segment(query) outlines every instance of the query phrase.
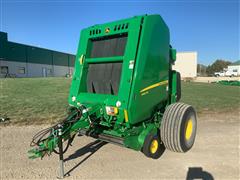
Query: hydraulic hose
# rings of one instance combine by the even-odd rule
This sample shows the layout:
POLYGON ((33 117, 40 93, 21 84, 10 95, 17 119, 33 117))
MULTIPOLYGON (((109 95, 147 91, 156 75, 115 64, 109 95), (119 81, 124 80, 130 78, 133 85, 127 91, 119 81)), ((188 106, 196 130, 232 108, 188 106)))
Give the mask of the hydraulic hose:
MULTIPOLYGON (((64 136, 66 132, 68 132, 72 125, 73 124, 82 117, 82 111, 81 109, 73 108, 69 114, 68 118, 63 119, 61 122, 54 125, 48 128, 42 130, 38 132, 34 135, 30 144, 30 147, 36 147, 34 146, 40 147, 42 143, 43 143, 47 140, 52 136, 54 137, 58 137, 58 132, 59 128, 62 128, 63 130, 62 136, 64 136)), ((63 153, 65 153, 68 149, 72 142, 75 136, 74 134, 73 136, 68 139, 67 145, 64 150, 63 153)), ((53 152, 57 154, 59 154, 59 152, 55 149, 53 149, 53 152)), ((44 149, 43 150, 44 152, 44 149)))

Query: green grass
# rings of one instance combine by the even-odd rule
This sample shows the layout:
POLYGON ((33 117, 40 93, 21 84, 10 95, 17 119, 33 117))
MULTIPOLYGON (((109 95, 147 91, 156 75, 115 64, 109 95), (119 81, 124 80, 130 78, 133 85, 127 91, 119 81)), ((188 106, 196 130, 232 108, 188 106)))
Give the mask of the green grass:
MULTIPOLYGON (((16 122, 21 123, 32 124, 53 123, 66 116, 66 109, 68 105, 67 99, 70 85, 71 83, 71 79, 63 78, 26 78, 21 79, 0 79, 0 117, 5 116, 11 119, 11 122, 16 122)), ((234 111, 234 110, 238 111, 240 106, 240 87, 232 86, 226 86, 218 84, 196 83, 182 83, 182 97, 181 101, 193 105, 197 109, 198 113, 209 111, 220 112, 234 111)))
POLYGON ((213 112, 211 111, 218 112, 238 112, 240 107, 240 87, 236 86, 230 86, 218 84, 198 83, 182 83, 182 97, 181 101, 185 103, 190 104, 196 108, 199 113, 206 112, 206 111, 213 112))
POLYGON ((63 78, 26 78, 21 79, 1 79, 0 82, 0 96, 1 94, 0 102, 1 106, 0 111, 0 116, 6 116, 11 119, 12 122, 26 122, 27 124, 36 123, 48 122, 52 123, 62 118, 66 115, 66 109, 68 105, 67 99, 70 85, 71 83, 71 79, 63 78))

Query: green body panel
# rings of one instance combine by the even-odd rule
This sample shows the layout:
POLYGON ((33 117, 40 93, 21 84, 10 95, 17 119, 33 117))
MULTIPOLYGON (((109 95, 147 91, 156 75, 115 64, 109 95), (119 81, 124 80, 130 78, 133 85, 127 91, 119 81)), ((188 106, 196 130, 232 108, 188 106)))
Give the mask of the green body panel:
MULTIPOLYGON (((129 124, 135 124, 144 120, 145 119, 150 117, 153 113, 153 107, 167 100, 168 94, 165 86, 158 87, 151 90, 145 95, 143 95, 139 92, 146 87, 159 82, 164 81, 169 79, 169 32, 167 27, 159 15, 153 16, 141 16, 102 25, 95 26, 82 30, 78 51, 75 64, 75 71, 70 92, 69 100, 69 104, 76 106, 76 102, 84 103, 90 99, 93 99, 92 103, 98 103, 100 99, 106 106, 115 106, 117 101, 121 101, 121 106, 120 110, 126 109, 129 113, 129 124), (96 94, 86 93, 86 79, 88 67, 88 63, 112 62, 115 61, 123 61, 122 73, 118 96, 114 97, 113 95, 107 96, 104 100, 102 94, 96 94), (89 58, 89 39, 104 36, 108 36, 128 32, 128 39, 124 56, 117 57, 97 58, 89 58), (129 24, 127 30, 113 31, 114 27, 120 24, 129 24), (101 30, 101 34, 90 35, 90 32, 97 29, 101 30), (129 69, 130 61, 134 61, 134 69, 129 69), (84 63, 80 65, 80 59, 83 54, 84 58, 84 63), (110 28, 110 32, 104 35, 104 29, 110 28), (77 101, 73 103, 71 99, 73 96, 77 97, 77 101)), ((120 117, 119 122, 123 120, 120 117)))
MULTIPOLYGON (((68 99, 69 105, 77 109, 82 109, 83 116, 76 121, 67 129, 63 124, 64 138, 69 137, 69 134, 83 130, 87 130, 89 136, 104 135, 113 138, 122 140, 124 146, 136 150, 141 150, 148 133, 157 134, 161 125, 161 120, 166 107, 170 104, 176 102, 177 84, 177 72, 172 70, 172 65, 176 59, 176 50, 172 49, 169 43, 170 40, 168 27, 159 15, 144 15, 105 24, 92 26, 81 31, 80 39, 76 56, 74 73, 68 99), (93 93, 88 92, 87 87, 87 77, 90 64, 105 63, 112 63, 114 62, 122 62, 122 70, 120 80, 118 95, 93 93), (114 37, 127 34, 127 40, 124 54, 121 56, 91 58, 90 53, 93 46, 92 41, 97 39, 114 37), (106 107, 112 107, 118 110, 112 114, 107 113, 106 107)), ((51 136, 49 136, 41 149, 50 152, 57 146, 57 141, 51 136)), ((36 154, 41 150, 33 152, 36 154)))
POLYGON ((171 93, 170 96, 171 96, 170 99, 171 101, 170 102, 172 103, 176 102, 177 90, 177 72, 175 71, 171 71, 172 73, 171 72, 172 80, 169 88, 171 93))
POLYGON ((108 96, 104 101, 110 103, 105 105, 115 106, 117 100, 121 101, 123 109, 127 109, 131 84, 132 79, 133 69, 129 69, 129 62, 135 59, 138 41, 138 36, 140 29, 141 17, 135 17, 135 18, 119 21, 112 23, 101 25, 94 26, 87 29, 82 30, 81 35, 78 51, 76 58, 75 65, 75 71, 70 92, 69 100, 69 104, 77 105, 71 101, 71 96, 76 96, 79 102, 83 101, 89 97, 87 96, 96 96, 93 98, 97 101, 98 97, 102 95, 96 94, 91 94, 89 93, 84 95, 84 99, 79 99, 83 96, 81 94, 86 92, 86 79, 88 64, 87 62, 93 62, 97 63, 101 62, 120 61, 124 62, 122 68, 124 72, 122 72, 121 80, 119 90, 118 97, 113 97, 108 96), (104 35, 108 36, 121 33, 125 33, 128 32, 128 39, 124 56, 120 57, 103 58, 99 58, 95 59, 89 58, 88 45, 89 39, 92 38, 100 37, 104 35), (129 25, 128 30, 122 29, 115 31, 113 27, 128 23, 129 25), (95 35, 90 35, 90 31, 96 30, 97 29, 101 29, 101 34, 95 35), (83 54, 85 56, 84 63, 80 66, 80 58, 83 54), (110 28, 110 32, 106 34, 104 31, 106 28, 110 28))
MULTIPOLYGON (((121 101, 121 105, 118 109, 119 113, 116 117, 116 121, 113 128, 117 125, 122 125, 127 127, 142 126, 141 123, 150 118, 160 109, 165 108, 166 105, 175 101, 171 94, 171 91, 168 91, 168 84, 172 82, 172 74, 170 73, 171 65, 170 59, 176 59, 176 51, 170 48, 169 41, 169 31, 167 26, 159 15, 152 15, 150 16, 139 16, 106 24, 93 26, 82 30, 75 63, 75 71, 69 97, 69 104, 76 107, 82 104, 92 104, 97 103, 102 104, 102 109, 105 119, 107 116, 105 110, 105 106, 116 106, 117 101, 121 101), (87 92, 87 84, 86 82, 89 64, 94 63, 100 63, 103 62, 122 62, 122 72, 118 95, 93 94, 87 92), (100 37, 118 35, 116 34, 128 33, 128 38, 124 56, 105 57, 97 58, 90 58, 91 40, 92 39, 100 37), (126 30, 125 28, 115 31, 115 27, 121 27, 128 24, 128 28, 126 30), (125 123, 124 110, 126 110, 128 114, 128 121, 125 123), (132 61, 134 65, 134 68, 128 68, 132 61), (73 96, 77 99, 73 102, 72 100, 73 96), (104 32, 108 28, 110 32, 104 32), (92 32, 98 32, 97 34, 92 32)), ((134 137, 129 137, 126 141, 126 146, 130 146, 128 142, 136 141, 136 148, 143 143, 138 141, 141 131, 134 137)), ((100 123, 107 125, 106 123, 100 123)))
POLYGON ((129 105, 129 115, 130 113, 129 122, 132 124, 137 123, 146 119, 152 116, 155 110, 154 108, 159 104, 163 103, 168 97, 168 93, 166 89, 167 84, 150 89, 142 93, 140 91, 145 88, 155 84, 169 79, 169 31, 167 27, 159 15, 155 16, 146 16, 143 23, 142 28, 141 39, 137 56, 135 69, 130 98, 129 105))
POLYGON ((163 109, 169 104, 175 101, 175 95, 171 94, 175 87, 172 80, 175 76, 171 74, 171 65, 176 57, 176 50, 170 48, 170 43, 169 30, 167 26, 159 15, 153 15, 149 16, 139 16, 128 19, 100 25, 93 26, 82 30, 75 63, 75 70, 69 97, 69 104, 78 108, 82 104, 93 104, 97 103, 102 105, 101 111, 104 117, 100 124, 113 128, 108 131, 104 131, 104 133, 115 135, 118 134, 115 129, 121 125, 128 128, 138 127, 139 132, 136 134, 128 134, 126 131, 119 135, 125 137, 125 146, 138 150, 142 145, 145 137, 149 129, 156 129, 157 126, 148 125, 147 129, 143 128, 142 123, 153 116, 158 110, 163 109), (89 64, 94 63, 100 63, 103 62, 122 62, 122 72, 118 95, 95 94, 87 92, 87 82, 86 82, 89 64), (97 58, 90 58, 91 39, 95 39, 103 36, 107 37, 123 33, 128 33, 128 38, 124 56, 105 57, 97 58), (117 101, 121 101, 121 106, 118 108, 119 114, 115 116, 115 120, 114 125, 110 125, 110 120, 107 124, 106 119, 109 119, 105 109, 106 106, 116 106, 117 101), (115 27, 122 27, 127 24, 128 29, 122 28, 115 31, 115 27), (128 114, 128 121, 126 122, 124 115, 124 109, 128 114), (135 68, 128 68, 132 61, 135 68), (107 28, 110 32, 104 32, 107 28), (172 91, 168 91, 170 85, 172 91), (77 99, 72 101, 73 96, 77 99))
POLYGON ((142 147, 144 143, 144 141, 146 137, 149 133, 156 134, 158 130, 158 128, 155 124, 151 123, 153 124, 149 124, 146 126, 139 126, 136 131, 135 133, 131 133, 130 135, 125 137, 124 141, 124 145, 127 147, 138 151, 141 150, 142 147))

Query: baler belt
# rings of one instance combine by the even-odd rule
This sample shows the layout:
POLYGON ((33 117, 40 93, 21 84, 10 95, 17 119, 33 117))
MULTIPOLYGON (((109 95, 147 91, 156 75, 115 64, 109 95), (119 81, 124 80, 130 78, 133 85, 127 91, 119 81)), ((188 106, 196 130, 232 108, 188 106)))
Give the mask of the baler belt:
POLYGON ((103 94, 108 94, 117 95, 118 93, 119 86, 120 82, 122 67, 122 63, 118 62, 119 63, 103 63, 89 64, 87 79, 87 88, 88 92, 92 93, 103 94))

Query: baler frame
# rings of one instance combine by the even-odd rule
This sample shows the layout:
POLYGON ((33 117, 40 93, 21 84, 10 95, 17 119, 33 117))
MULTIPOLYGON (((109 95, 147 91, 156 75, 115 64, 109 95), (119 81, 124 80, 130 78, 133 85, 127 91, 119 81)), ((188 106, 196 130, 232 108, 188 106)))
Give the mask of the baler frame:
POLYGON ((190 106, 181 103, 177 103, 181 97, 181 82, 180 73, 171 69, 176 59, 176 50, 169 45, 169 31, 166 25, 160 16, 156 15, 149 16, 145 15, 101 25, 96 25, 82 30, 77 54, 75 64, 75 68, 68 100, 70 105, 69 116, 64 120, 56 125, 45 130, 37 134, 34 138, 32 144, 38 147, 29 151, 31 158, 43 157, 55 152, 60 155, 61 178, 64 176, 63 169, 63 154, 69 146, 77 133, 93 137, 108 142, 114 143, 134 150, 141 151, 147 156, 155 159, 159 158, 164 151, 166 146, 168 149, 179 152, 185 152, 191 148, 195 139, 196 127, 196 117, 194 109, 190 106), (173 134, 179 142, 173 142, 182 146, 172 145, 172 140, 164 134, 176 133, 172 131, 169 132, 169 127, 174 128, 179 123, 183 123, 177 134, 173 134), (68 140, 67 148, 63 150, 62 143, 68 140), (100 79, 95 73, 99 71, 100 79), (59 152, 55 150, 58 146, 59 152), (165 138, 162 141, 160 136, 165 138), (182 138, 185 134, 186 138, 182 138))

